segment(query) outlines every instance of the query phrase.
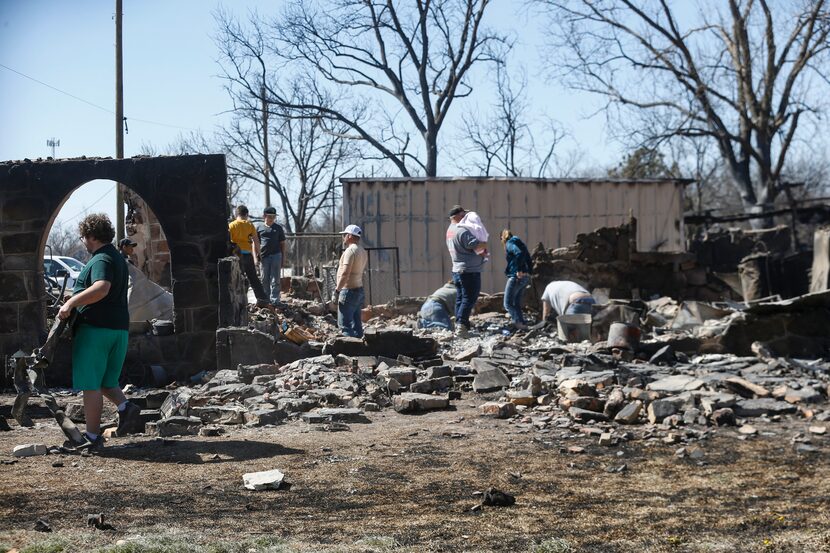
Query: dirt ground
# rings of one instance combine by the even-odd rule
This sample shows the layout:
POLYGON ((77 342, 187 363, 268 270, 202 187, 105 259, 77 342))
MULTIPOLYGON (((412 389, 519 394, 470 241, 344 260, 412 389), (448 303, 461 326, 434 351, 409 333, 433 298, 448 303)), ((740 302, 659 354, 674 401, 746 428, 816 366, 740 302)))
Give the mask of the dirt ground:
POLYGON ((544 433, 524 430, 507 421, 485 419, 476 414, 479 396, 466 396, 451 410, 412 416, 387 411, 369 414, 371 424, 351 424, 349 431, 327 432, 299 421, 272 428, 234 429, 218 438, 188 437, 161 440, 145 437, 112 439, 99 456, 53 455, 21 459, 9 465, 13 446, 23 443, 59 444, 63 438, 53 421, 39 417, 37 428, 0 433, 0 551, 245 551, 610 551, 830 551, 830 437, 813 437, 816 453, 800 454, 793 449, 792 436, 809 425, 804 422, 758 424, 760 435, 742 441, 734 428, 718 429, 712 438, 698 443, 706 454, 700 461, 674 455, 680 445, 640 439, 645 427, 631 427, 635 439, 617 446, 598 446, 595 435, 562 439, 559 429, 544 433), (280 468, 292 484, 291 490, 249 492, 242 487, 242 473, 280 468), (470 509, 480 502, 475 493, 492 486, 517 496, 514 507, 470 509), (86 514, 103 512, 115 531, 99 531, 86 525, 86 514), (38 518, 48 519, 53 533, 33 531, 38 518), (569 446, 584 446, 585 453, 567 452, 569 446))

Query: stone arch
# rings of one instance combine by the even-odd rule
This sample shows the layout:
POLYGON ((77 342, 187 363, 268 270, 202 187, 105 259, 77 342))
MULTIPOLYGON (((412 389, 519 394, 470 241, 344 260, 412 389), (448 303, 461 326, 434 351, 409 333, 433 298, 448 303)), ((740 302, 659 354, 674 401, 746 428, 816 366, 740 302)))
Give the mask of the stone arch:
POLYGON ((156 215, 166 235, 171 255, 171 271, 177 355, 182 363, 177 372, 188 372, 215 367, 215 332, 218 322, 218 297, 217 260, 227 253, 227 176, 224 155, 192 155, 164 157, 141 157, 119 160, 105 158, 35 161, 28 160, 0 162, 0 355, 9 355, 19 349, 30 350, 37 347, 46 333, 44 307, 40 298, 43 249, 47 231, 64 202, 75 189, 92 180, 104 179, 122 183, 139 195, 156 215))

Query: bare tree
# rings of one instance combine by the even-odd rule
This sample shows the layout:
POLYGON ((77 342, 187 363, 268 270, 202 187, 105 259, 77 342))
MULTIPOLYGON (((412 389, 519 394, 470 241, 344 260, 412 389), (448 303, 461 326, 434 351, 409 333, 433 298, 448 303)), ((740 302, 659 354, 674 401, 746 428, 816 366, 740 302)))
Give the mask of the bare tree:
MULTIPOLYGON (((317 218, 334 203, 334 197, 341 177, 352 171, 359 156, 359 149, 355 140, 348 138, 348 129, 344 124, 333 123, 316 116, 299 117, 282 107, 271 105, 269 112, 273 117, 268 127, 269 144, 267 169, 269 186, 277 195, 283 214, 283 219, 289 232, 305 233, 317 218)), ((256 97, 235 95, 236 115, 231 124, 220 130, 216 137, 227 153, 229 176, 241 182, 253 182, 265 186, 265 129, 255 105, 262 100, 256 97)), ((300 83, 295 83, 293 98, 305 93, 300 83)), ((323 106, 328 102, 325 98, 317 97, 316 101, 323 106)))
POLYGON ((825 0, 726 0, 722 2, 696 2, 700 15, 681 14, 665 0, 534 0, 551 9, 552 19, 562 30, 555 55, 573 87, 606 97, 608 105, 624 117, 635 112, 634 128, 626 129, 634 142, 654 144, 679 137, 710 140, 716 147, 731 182, 739 193, 746 212, 764 213, 782 191, 782 177, 787 157, 797 140, 802 127, 817 111, 827 88, 827 54, 829 46, 830 16, 825 0))
MULTIPOLYGON (((150 143, 142 143, 140 150, 141 155, 155 156, 162 155, 182 155, 219 153, 225 154, 227 164, 232 157, 232 153, 222 139, 223 133, 219 132, 210 137, 198 130, 187 134, 182 134, 172 143, 161 149, 150 143)), ((232 167, 228 166, 227 196, 229 205, 236 205, 243 202, 243 198, 250 192, 250 182, 242 179, 232 167)))
POLYGON ((488 176, 495 174, 518 177, 525 176, 545 177, 555 166, 554 150, 564 136, 564 131, 550 119, 540 134, 545 140, 545 147, 539 148, 536 141, 526 93, 527 79, 522 71, 518 84, 512 81, 503 64, 498 64, 495 77, 496 99, 487 118, 472 111, 465 113, 462 119, 462 141, 468 145, 465 153, 473 157, 471 166, 482 174, 488 176))
POLYGON ((76 226, 64 222, 56 221, 50 230, 44 255, 61 256, 73 257, 83 261, 87 259, 88 255, 82 244, 78 239, 78 234, 76 226))
POLYGON ((830 152, 825 150, 823 154, 816 152, 809 152, 805 155, 794 157, 788 162, 788 166, 782 177, 783 182, 787 189, 789 200, 805 200, 816 196, 825 197, 830 194, 830 152))
POLYGON ((677 163, 668 164, 665 159, 665 155, 657 149, 641 147, 628 154, 618 166, 608 170, 608 176, 613 178, 634 179, 661 178, 677 178, 681 176, 677 163))
POLYGON ((410 176, 414 170, 429 176, 437 175, 440 132, 456 99, 471 95, 470 69, 478 63, 498 60, 510 45, 508 39, 483 27, 482 22, 491 0, 327 0, 292 0, 281 16, 265 24, 254 14, 244 26, 225 13, 217 14, 219 31, 217 39, 229 88, 237 94, 257 99, 264 88, 269 105, 278 107, 286 117, 319 120, 329 132, 336 133, 343 126, 349 135, 370 145, 365 159, 390 161, 402 176, 410 176), (282 88, 280 82, 302 80, 305 95, 296 97, 296 87, 282 88), (413 136, 420 137, 422 148, 413 143, 413 136))
POLYGON ((694 180, 686 188, 684 196, 684 208, 687 212, 699 214, 706 212, 718 211, 724 214, 740 212, 743 208, 741 199, 728 174, 714 145, 709 141, 699 139, 679 138, 666 144, 669 150, 668 157, 672 162, 674 176, 682 176, 694 180))

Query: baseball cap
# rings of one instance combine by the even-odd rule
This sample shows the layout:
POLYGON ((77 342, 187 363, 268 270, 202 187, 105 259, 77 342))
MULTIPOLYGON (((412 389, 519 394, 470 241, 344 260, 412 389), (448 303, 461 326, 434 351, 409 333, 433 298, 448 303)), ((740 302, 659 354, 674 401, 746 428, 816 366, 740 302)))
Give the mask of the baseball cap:
POLYGON ((119 247, 130 246, 136 246, 137 244, 138 243, 134 242, 128 238, 125 238, 120 241, 119 242, 119 247))
POLYGON ((263 210, 263 214, 266 215, 270 214, 272 215, 276 215, 277 212, 275 207, 267 207, 263 210))
POLYGON ((461 205, 455 204, 451 209, 448 215, 448 217, 452 217, 462 212, 466 211, 461 205))
POLYGON ((359 237, 362 235, 362 231, 360 227, 351 223, 350 225, 346 226, 344 230, 338 234, 350 234, 359 237))

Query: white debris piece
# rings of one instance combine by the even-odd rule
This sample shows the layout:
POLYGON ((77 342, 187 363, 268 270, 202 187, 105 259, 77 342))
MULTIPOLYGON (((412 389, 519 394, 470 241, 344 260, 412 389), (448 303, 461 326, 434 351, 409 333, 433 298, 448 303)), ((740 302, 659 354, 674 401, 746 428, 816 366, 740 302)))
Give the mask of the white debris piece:
POLYGON ((274 470, 243 474, 243 481, 245 489, 256 490, 279 489, 285 477, 284 473, 277 469, 272 469, 274 470))
POLYGON ((12 453, 14 457, 26 457, 43 455, 47 455, 47 447, 43 444, 25 444, 21 445, 15 446, 12 453))

